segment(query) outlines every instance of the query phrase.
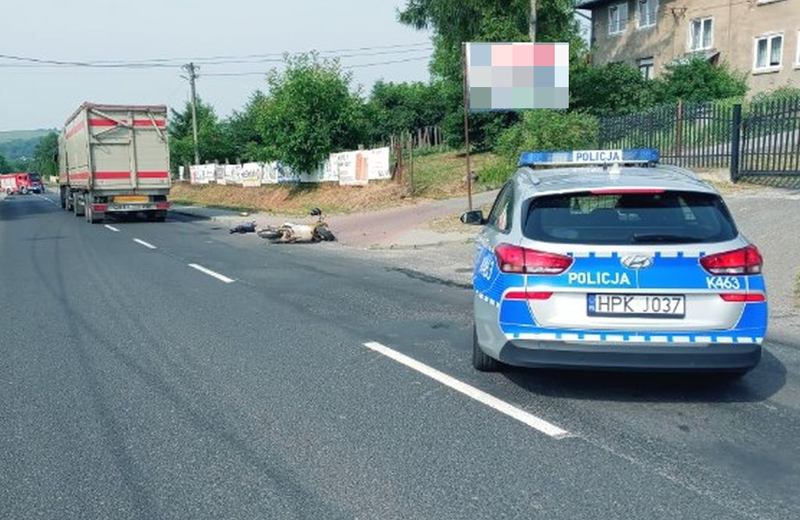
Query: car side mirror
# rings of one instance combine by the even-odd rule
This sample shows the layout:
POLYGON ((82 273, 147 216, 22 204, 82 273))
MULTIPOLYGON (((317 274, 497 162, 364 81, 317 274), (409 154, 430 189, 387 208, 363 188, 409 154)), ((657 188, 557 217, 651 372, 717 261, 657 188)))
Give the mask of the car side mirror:
POLYGON ((460 218, 461 222, 465 224, 472 225, 482 225, 486 223, 483 214, 481 210, 474 210, 463 213, 460 218))

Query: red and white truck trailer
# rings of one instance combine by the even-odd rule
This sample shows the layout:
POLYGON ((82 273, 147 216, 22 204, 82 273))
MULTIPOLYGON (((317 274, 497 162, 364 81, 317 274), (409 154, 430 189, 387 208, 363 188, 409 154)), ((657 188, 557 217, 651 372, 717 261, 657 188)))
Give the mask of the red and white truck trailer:
POLYGON ((62 207, 78 216, 84 216, 89 223, 101 222, 106 214, 133 213, 143 212, 152 220, 164 221, 170 206, 168 199, 171 183, 169 171, 169 152, 167 126, 167 108, 163 106, 139 106, 84 103, 67 121, 59 138, 59 182, 62 207))

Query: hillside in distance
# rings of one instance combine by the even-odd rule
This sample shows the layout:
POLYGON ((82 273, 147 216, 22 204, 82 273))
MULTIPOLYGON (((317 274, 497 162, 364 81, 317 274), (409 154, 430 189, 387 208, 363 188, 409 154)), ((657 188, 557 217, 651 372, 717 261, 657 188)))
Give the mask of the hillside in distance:
POLYGON ((54 129, 39 129, 37 130, 11 131, 0 131, 0 155, 3 155, 7 160, 12 161, 32 157, 36 147, 40 139, 49 133, 58 131, 54 129))

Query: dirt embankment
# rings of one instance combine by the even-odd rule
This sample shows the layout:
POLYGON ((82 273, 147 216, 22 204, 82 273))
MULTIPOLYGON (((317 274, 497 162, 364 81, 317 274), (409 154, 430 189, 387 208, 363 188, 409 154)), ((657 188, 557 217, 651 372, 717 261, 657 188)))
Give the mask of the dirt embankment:
MULTIPOLYGON (((327 214, 351 213, 383 209, 415 203, 424 200, 446 199, 466 195, 465 157, 453 151, 419 155, 412 160, 406 158, 404 179, 402 183, 393 181, 372 181, 366 186, 340 186, 334 183, 284 185, 272 185, 255 188, 212 184, 206 185, 191 185, 187 183, 177 183, 172 187, 171 202, 256 212, 267 212, 291 215, 305 215, 311 207, 319 207, 327 214)), ((473 154, 471 166, 474 171, 479 174, 483 169, 498 163, 499 158, 491 153, 473 154)), ((489 187, 479 184, 473 187, 475 193, 484 191, 489 187)))
POLYGON ((188 204, 255 212, 267 212, 292 215, 307 215, 311 207, 319 207, 327 214, 335 214, 381 209, 412 202, 405 187, 391 182, 374 182, 367 186, 341 186, 334 184, 282 186, 265 186, 254 188, 244 188, 240 186, 214 185, 191 185, 187 183, 176 183, 172 188, 170 198, 174 204, 188 204))

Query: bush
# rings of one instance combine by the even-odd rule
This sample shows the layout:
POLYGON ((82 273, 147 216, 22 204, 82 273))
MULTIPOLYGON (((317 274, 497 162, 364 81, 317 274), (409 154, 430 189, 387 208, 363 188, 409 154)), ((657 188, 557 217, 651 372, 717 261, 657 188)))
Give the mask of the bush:
POLYGON ((713 64, 703 57, 697 56, 688 60, 667 64, 661 79, 655 82, 656 96, 661 102, 669 103, 680 99, 691 102, 711 101, 732 98, 743 98, 747 92, 746 74, 732 71, 725 62, 718 65, 713 64))
POLYGON ((500 135, 494 150, 503 157, 515 162, 523 151, 540 150, 551 150, 582 149, 596 147, 598 138, 598 121, 594 116, 577 112, 567 112, 547 110, 535 110, 525 112, 521 121, 511 127, 500 135))
POLYGON ((574 110, 579 110, 595 115, 622 115, 640 111, 655 105, 655 85, 653 81, 644 79, 638 69, 624 63, 610 63, 599 66, 591 66, 587 64, 577 65, 570 70, 570 107, 574 110))
POLYGON ((751 103, 756 104, 784 100, 793 100, 800 99, 800 88, 789 85, 785 85, 768 92, 761 92, 753 96, 751 103))
POLYGON ((484 185, 489 189, 495 189, 501 187, 506 181, 517 169, 517 162, 506 158, 503 158, 496 163, 486 167, 480 170, 478 179, 480 183, 484 185))
POLYGON ((547 110, 534 110, 524 112, 521 120, 501 133, 496 140, 494 150, 503 160, 481 171, 479 181, 490 187, 498 187, 514 173, 520 154, 525 151, 548 150, 590 149, 597 146, 598 136, 598 121, 594 116, 577 112, 570 112, 547 110))

